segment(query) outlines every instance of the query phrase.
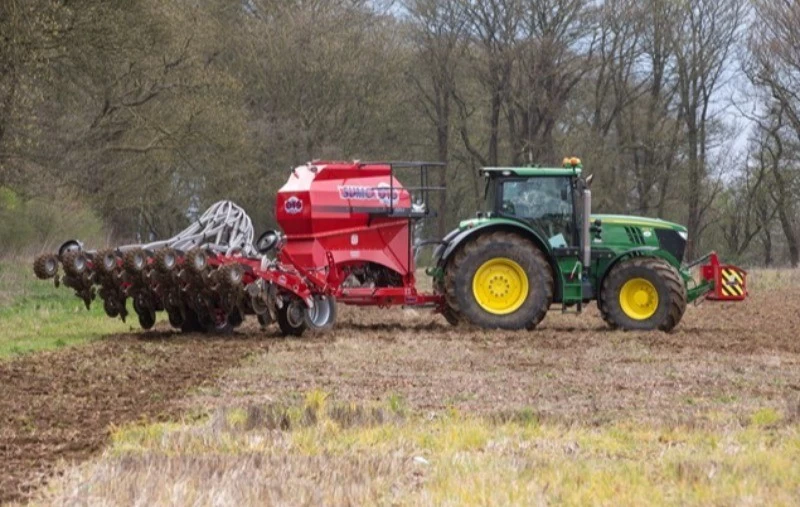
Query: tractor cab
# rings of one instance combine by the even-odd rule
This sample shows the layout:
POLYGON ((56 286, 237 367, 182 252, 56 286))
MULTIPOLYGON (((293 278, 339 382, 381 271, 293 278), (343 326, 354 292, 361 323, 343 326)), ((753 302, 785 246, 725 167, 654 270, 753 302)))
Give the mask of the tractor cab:
POLYGON ((561 168, 527 167, 496 167, 484 168, 482 172, 487 181, 486 204, 488 218, 513 220, 522 224, 538 237, 553 264, 557 265, 558 278, 556 299, 567 308, 575 306, 580 312, 584 301, 594 298, 594 286, 588 278, 586 269, 591 261, 591 241, 588 225, 591 211, 590 194, 585 180, 581 177, 582 169, 581 161, 576 158, 566 158, 561 168), (582 234, 584 222, 587 226, 586 233, 582 234))
POLYGON ((486 189, 485 216, 517 220, 538 231, 553 249, 576 247, 580 246, 580 212, 581 204, 580 193, 585 184, 580 177, 581 171, 580 164, 577 158, 575 167, 569 166, 562 168, 510 168, 500 167, 483 169, 482 173, 487 180, 486 189))

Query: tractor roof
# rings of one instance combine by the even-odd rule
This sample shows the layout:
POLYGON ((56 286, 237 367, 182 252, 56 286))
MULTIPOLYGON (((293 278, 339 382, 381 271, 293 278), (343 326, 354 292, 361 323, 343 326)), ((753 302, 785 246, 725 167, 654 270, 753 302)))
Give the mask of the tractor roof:
POLYGON ((505 176, 535 177, 540 176, 544 177, 549 176, 572 176, 581 174, 581 167, 558 168, 556 167, 486 167, 482 169, 482 173, 491 176, 496 176, 500 175, 505 176))

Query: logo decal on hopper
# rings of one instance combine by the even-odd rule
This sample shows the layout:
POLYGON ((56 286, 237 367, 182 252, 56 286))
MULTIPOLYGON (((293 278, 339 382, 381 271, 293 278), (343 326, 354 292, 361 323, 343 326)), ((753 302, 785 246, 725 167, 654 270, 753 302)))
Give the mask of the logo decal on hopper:
POLYGON ((303 208, 303 201, 295 196, 293 196, 285 201, 284 206, 285 211, 290 214, 298 214, 302 212, 303 208))
POLYGON ((381 182, 375 187, 359 186, 347 185, 338 187, 341 200, 377 200, 383 204, 388 206, 399 201, 400 195, 399 189, 395 188, 391 188, 389 184, 381 182))

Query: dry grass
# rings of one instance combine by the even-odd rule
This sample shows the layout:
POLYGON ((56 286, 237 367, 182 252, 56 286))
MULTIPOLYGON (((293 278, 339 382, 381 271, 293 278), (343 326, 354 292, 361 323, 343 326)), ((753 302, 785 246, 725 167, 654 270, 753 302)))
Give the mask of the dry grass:
POLYGON ((401 417, 387 405, 369 406, 324 402, 319 405, 319 391, 310 394, 303 405, 291 407, 274 405, 221 409, 202 424, 166 424, 128 427, 115 431, 112 446, 101 459, 71 472, 40 499, 41 503, 109 505, 314 505, 395 504, 410 505, 611 504, 625 505, 702 504, 791 504, 796 500, 800 483, 800 427, 786 423, 778 412, 756 412, 746 425, 725 419, 701 428, 616 424, 597 427, 543 423, 519 413, 509 422, 448 411, 431 416, 401 417))
POLYGON ((792 287, 796 287, 800 285, 800 269, 784 268, 762 268, 753 270, 748 273, 748 287, 750 292, 759 292, 786 289, 792 287))

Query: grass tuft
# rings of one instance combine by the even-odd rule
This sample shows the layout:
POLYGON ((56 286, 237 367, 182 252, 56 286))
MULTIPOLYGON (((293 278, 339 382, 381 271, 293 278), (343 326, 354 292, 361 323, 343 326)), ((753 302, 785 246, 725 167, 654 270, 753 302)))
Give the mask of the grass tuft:
POLYGON ((772 408, 763 408, 754 412, 750 417, 750 423, 755 426, 762 427, 766 427, 773 426, 782 421, 783 417, 780 412, 772 408))

